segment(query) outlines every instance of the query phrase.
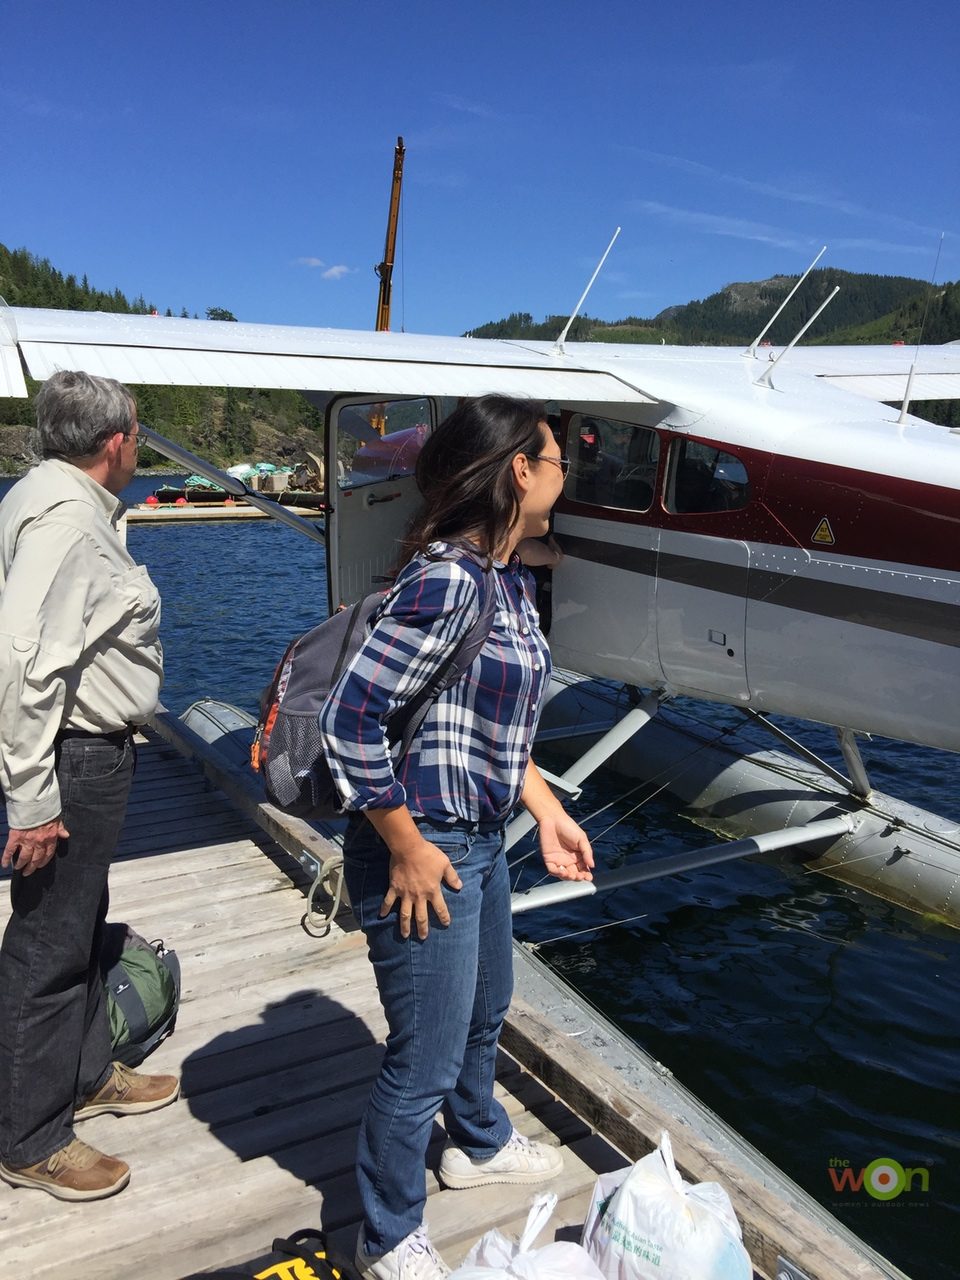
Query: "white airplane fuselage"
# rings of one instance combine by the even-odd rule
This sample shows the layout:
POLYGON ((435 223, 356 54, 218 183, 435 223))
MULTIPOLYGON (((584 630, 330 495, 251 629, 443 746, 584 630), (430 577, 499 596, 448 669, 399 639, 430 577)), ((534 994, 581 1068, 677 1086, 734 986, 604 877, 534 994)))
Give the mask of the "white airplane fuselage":
MULTIPOLYGON (((558 401, 549 405, 571 466, 553 522, 565 558, 551 573, 548 635, 555 664, 584 673, 960 751, 960 436, 916 418, 897 424, 898 412, 804 376, 779 376, 776 390, 753 387, 757 364, 729 354, 723 365, 708 364, 709 384, 700 393, 695 376, 680 377, 675 402, 621 403, 558 401)), ((374 554, 389 530, 401 528, 417 499, 407 479, 356 484, 349 475, 346 491, 331 492, 334 574, 342 576, 334 604, 363 592, 390 566, 374 554), (384 504, 381 487, 394 494, 394 507, 384 504)))

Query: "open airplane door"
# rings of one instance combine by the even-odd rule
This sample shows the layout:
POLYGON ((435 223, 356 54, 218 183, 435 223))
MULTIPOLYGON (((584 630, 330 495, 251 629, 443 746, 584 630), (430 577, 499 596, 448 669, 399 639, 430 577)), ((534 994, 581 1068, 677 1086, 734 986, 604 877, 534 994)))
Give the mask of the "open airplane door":
POLYGON ((397 560, 399 542, 420 502, 414 475, 417 456, 427 435, 439 419, 441 402, 427 397, 404 399, 353 395, 335 397, 327 407, 326 457, 327 497, 330 509, 327 520, 327 550, 329 605, 331 613, 388 583, 397 560))

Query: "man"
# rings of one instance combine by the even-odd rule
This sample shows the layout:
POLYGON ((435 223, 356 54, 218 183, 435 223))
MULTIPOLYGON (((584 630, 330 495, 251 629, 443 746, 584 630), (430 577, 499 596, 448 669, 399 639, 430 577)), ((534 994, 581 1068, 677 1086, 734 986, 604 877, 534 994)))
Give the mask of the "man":
POLYGON ((116 528, 123 507, 117 496, 135 473, 139 445, 135 401, 120 383, 79 372, 59 372, 48 379, 37 396, 34 452, 43 460, 13 487, 0 506, 0 782, 6 801, 10 835, 0 861, 12 870, 12 913, 0 947, 0 1178, 14 1186, 38 1188, 64 1200, 98 1199, 123 1189, 131 1174, 125 1162, 92 1149, 74 1135, 73 1121, 104 1112, 124 1114, 153 1110, 177 1099, 177 1077, 140 1075, 111 1061, 112 1045, 98 962, 102 928, 108 907, 107 872, 121 830, 134 766, 132 731, 156 706, 162 675, 159 596, 144 568, 133 563, 116 528))

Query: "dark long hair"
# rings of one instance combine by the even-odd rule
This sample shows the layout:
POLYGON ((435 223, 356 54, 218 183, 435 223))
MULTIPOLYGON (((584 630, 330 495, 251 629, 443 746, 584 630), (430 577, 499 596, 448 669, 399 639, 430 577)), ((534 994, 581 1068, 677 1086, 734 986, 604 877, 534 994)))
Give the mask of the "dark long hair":
POLYGON ((543 403, 497 395, 488 395, 463 401, 427 439, 417 460, 415 476, 424 501, 401 544, 401 565, 425 549, 436 539, 461 544, 469 534, 491 561, 498 548, 502 546, 519 518, 519 504, 513 479, 512 460, 520 452, 534 457, 542 451, 543 439, 540 423, 546 419, 543 403))

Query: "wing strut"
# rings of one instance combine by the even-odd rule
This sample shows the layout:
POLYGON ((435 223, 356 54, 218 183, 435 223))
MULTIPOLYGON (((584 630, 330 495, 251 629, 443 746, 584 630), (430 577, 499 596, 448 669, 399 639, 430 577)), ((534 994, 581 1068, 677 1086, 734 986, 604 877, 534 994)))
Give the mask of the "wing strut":
POLYGON ((739 708, 744 716, 758 723, 779 740, 783 742, 804 759, 833 780, 856 799, 868 800, 873 790, 856 741, 855 733, 847 728, 836 730, 838 742, 851 776, 847 777, 807 747, 778 726, 761 713, 751 709, 739 708))
POLYGON ((668 875, 673 875, 760 853, 769 853, 790 847, 827 839, 833 840, 852 831, 857 821, 850 814, 811 822, 803 826, 763 833, 737 841, 726 842, 693 852, 658 858, 626 866, 590 881, 570 882, 562 881, 536 887, 526 892, 514 893, 511 899, 512 914, 516 915, 537 908, 616 889, 668 875))
POLYGON ((848 728, 843 728, 836 731, 838 742, 851 776, 850 790, 856 798, 868 800, 872 793, 872 786, 857 743, 855 732, 848 728))
MULTIPOLYGON (((618 721, 591 747, 571 765, 557 781, 561 789, 568 794, 575 794, 580 783, 602 765, 652 719, 665 699, 663 693, 651 692, 641 702, 618 721)), ((530 813, 524 813, 507 826, 505 847, 508 851, 528 832, 536 826, 536 821, 530 813)))

